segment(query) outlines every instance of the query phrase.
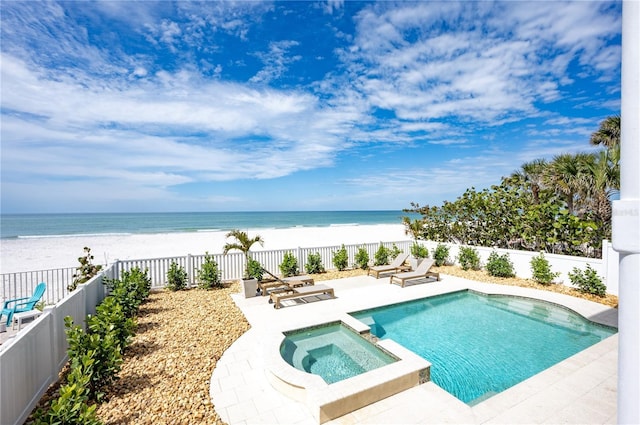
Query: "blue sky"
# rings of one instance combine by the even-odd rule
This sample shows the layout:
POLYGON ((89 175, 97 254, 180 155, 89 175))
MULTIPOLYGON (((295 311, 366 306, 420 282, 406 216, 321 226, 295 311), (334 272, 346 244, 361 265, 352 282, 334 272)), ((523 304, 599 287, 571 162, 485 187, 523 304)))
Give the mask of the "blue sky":
POLYGON ((55 2, 3 1, 1 19, 1 208, 3 213, 42 212, 212 211, 403 209, 412 202, 434 205, 454 199, 469 187, 486 188, 533 159, 590 150, 589 136, 606 116, 620 113, 621 3, 591 1, 421 2, 191 2, 147 1, 55 2))

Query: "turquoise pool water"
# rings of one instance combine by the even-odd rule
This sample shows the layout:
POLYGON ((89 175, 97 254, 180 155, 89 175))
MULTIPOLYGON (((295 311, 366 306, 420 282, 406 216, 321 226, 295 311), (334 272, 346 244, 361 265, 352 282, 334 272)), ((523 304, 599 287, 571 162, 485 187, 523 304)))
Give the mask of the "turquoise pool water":
POLYGON ((289 364, 301 370, 321 376, 329 384, 334 383, 397 361, 398 360, 339 323, 334 323, 311 328, 307 328, 285 333, 286 337, 280 348, 281 355, 289 364))
POLYGON ((390 338, 431 362, 431 379, 438 385, 466 403, 473 404, 512 386, 614 334, 618 330, 595 324, 566 309, 547 303, 530 299, 502 296, 486 296, 466 291, 449 294, 354 313, 350 314, 370 326, 372 333, 382 339, 390 338))

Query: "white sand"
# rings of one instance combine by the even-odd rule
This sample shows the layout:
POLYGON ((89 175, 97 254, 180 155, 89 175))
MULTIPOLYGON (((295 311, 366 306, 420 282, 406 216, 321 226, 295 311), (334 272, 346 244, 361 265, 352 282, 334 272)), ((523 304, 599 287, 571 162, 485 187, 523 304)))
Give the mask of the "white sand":
MULTIPOLYGON (((200 255, 208 252, 212 254, 221 253, 225 243, 232 241, 225 238, 227 232, 192 232, 182 233, 120 235, 71 237, 35 238, 2 240, 0 250, 0 273, 6 273, 72 267, 78 266, 78 257, 82 256, 84 246, 91 248, 95 264, 108 264, 117 259, 142 259, 189 255, 200 255)), ((284 229, 248 229, 249 237, 260 235, 265 242, 264 247, 256 244, 252 247, 252 251, 278 249, 293 249, 299 247, 318 247, 378 242, 382 241, 387 242, 407 240, 402 223, 387 225, 353 225, 322 227, 303 227, 284 229)))

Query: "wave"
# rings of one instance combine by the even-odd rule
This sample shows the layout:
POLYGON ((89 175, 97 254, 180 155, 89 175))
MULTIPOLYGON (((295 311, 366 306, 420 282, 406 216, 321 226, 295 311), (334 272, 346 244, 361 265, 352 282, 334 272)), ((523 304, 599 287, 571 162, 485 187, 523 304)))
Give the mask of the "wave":
POLYGON ((209 229, 196 229, 196 232, 204 232, 202 233, 211 232, 218 232, 225 231, 222 229, 216 228, 213 228, 209 229))
POLYGON ((335 224, 330 224, 329 227, 345 227, 354 226, 358 226, 361 224, 359 223, 333 223, 335 224))
POLYGON ((71 234, 67 234, 45 235, 19 235, 15 238, 20 239, 36 239, 57 238, 80 237, 86 237, 109 236, 128 236, 134 233, 118 232, 113 232, 111 233, 93 233, 71 234))

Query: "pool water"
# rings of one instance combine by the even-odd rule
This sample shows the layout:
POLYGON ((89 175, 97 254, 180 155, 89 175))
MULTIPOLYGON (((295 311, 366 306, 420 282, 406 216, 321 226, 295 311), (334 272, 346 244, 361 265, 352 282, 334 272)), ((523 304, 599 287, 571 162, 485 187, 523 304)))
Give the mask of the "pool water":
POLYGON ((280 348, 281 355, 289 364, 301 370, 321 376, 329 384, 334 383, 395 362, 397 359, 339 323, 334 323, 317 327, 303 329, 285 333, 286 337, 280 348))
POLYGON ((354 317, 369 325, 372 333, 382 339, 390 338, 432 363, 431 370, 432 381, 464 402, 470 404, 475 404, 520 382, 614 334, 616 329, 595 324, 571 311, 545 302, 522 298, 503 296, 486 296, 468 291, 454 293, 353 313, 354 317))

